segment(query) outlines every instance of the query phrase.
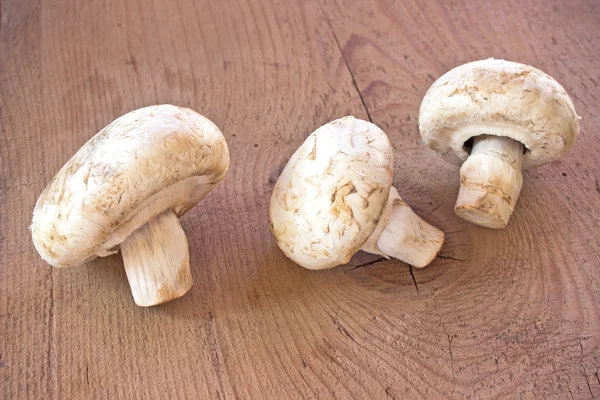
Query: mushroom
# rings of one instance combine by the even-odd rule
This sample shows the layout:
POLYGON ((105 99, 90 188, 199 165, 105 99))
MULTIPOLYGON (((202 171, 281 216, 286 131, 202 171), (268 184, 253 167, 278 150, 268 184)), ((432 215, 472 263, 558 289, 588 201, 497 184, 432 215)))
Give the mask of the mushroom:
POLYGON ((512 214, 522 187, 522 169, 534 167, 563 157, 574 143, 578 130, 578 118, 572 100, 558 82, 540 70, 527 65, 496 59, 488 59, 465 64, 451 70, 434 82, 422 101, 419 118, 419 127, 422 140, 448 162, 462 166, 460 170, 460 189, 455 206, 455 213, 469 222, 490 228, 505 228, 512 214))
POLYGON ((400 197, 396 189, 392 187, 394 164, 392 146, 386 134, 374 124, 352 117, 344 117, 324 125, 311 134, 293 155, 282 172, 274 188, 270 205, 270 222, 271 230, 281 250, 291 259, 303 267, 315 270, 326 269, 347 263, 359 249, 389 258, 396 258, 416 267, 424 267, 434 259, 441 247, 444 239, 444 233, 418 217, 400 197))
POLYGON ((63 167, 43 191, 35 206, 31 228, 34 246, 44 260, 55 267, 75 267, 96 258, 122 251, 124 266, 135 302, 140 306, 152 306, 183 296, 192 286, 187 239, 178 219, 208 194, 225 176, 229 163, 229 153, 224 137, 215 124, 192 110, 171 105, 158 105, 135 110, 116 119, 87 142, 63 167))

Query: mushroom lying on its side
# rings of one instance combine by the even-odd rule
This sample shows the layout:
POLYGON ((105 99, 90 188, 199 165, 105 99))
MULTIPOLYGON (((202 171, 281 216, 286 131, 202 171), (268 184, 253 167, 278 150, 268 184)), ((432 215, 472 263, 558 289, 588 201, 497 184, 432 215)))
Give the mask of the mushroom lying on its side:
POLYGON ((419 129, 423 141, 444 159, 461 167, 461 185, 454 211, 467 221, 489 228, 502 228, 506 226, 514 209, 522 187, 522 169, 533 167, 558 159, 565 155, 574 143, 578 130, 578 118, 571 99, 560 84, 550 76, 531 66, 502 60, 488 59, 462 65, 451 70, 434 82, 422 101, 419 118, 419 129), (472 147, 467 146, 472 138, 472 147))
POLYGON ((416 267, 424 267, 434 259, 443 244, 445 234, 418 217, 400 197, 392 184, 394 166, 392 146, 384 132, 374 124, 351 117, 344 117, 322 126, 309 136, 300 148, 292 156, 275 185, 270 204, 270 222, 272 232, 279 246, 288 257, 305 268, 317 270, 330 268, 347 263, 356 252, 361 249, 368 252, 398 259, 416 267))
POLYGON ((103 257, 115 253, 121 248, 125 268, 135 302, 141 306, 157 305, 182 296, 192 287, 187 240, 178 219, 198 202, 224 178, 229 164, 229 153, 224 137, 215 124, 192 110, 169 105, 158 105, 136 110, 122 116, 108 125, 84 145, 57 174, 41 194, 35 206, 31 228, 34 245, 43 259, 54 267, 69 267, 78 266, 99 256, 103 257))

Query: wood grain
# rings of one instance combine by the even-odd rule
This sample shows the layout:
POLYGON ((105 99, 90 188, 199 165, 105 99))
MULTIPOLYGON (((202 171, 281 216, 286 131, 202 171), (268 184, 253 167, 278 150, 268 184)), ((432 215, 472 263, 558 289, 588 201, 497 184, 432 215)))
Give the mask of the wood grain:
POLYGON ((509 1, 497 2, 392 0, 318 1, 245 0, 220 2, 185 0, 74 1, 2 0, 0 10, 0 398, 251 398, 434 398, 587 399, 600 397, 600 122, 597 114, 600 91, 600 4, 592 0, 509 1), (134 305, 119 254, 76 269, 56 270, 43 263, 33 249, 28 228, 35 200, 48 181, 84 142, 114 118, 133 109, 159 102, 191 107, 213 120, 225 134, 233 160, 225 182, 181 220, 188 238, 194 287, 182 299, 147 310, 134 305), (347 266, 320 272, 304 271, 283 256, 269 233, 267 210, 271 189, 290 155, 319 125, 346 114, 371 119, 388 133, 396 149, 395 187, 420 216, 447 232, 447 241, 437 261, 423 271, 361 253, 347 266), (460 63, 491 56, 533 64, 557 78, 572 96, 582 118, 578 143, 566 159, 526 172, 518 206, 507 229, 495 232, 467 224, 452 213, 460 174, 422 145, 416 127, 421 97, 437 76, 460 63))

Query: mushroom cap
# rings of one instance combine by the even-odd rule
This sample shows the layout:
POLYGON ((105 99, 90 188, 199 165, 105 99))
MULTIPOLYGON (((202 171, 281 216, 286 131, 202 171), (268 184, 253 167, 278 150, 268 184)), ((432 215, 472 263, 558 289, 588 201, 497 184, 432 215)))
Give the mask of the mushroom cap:
POLYGON ((388 198, 393 176, 393 152, 391 144, 385 133, 374 124, 352 117, 344 117, 324 125, 311 134, 290 159, 275 185, 270 204, 270 221, 272 233, 283 252, 295 262, 308 269, 327 269, 346 263, 362 246, 375 229, 388 198))
POLYGON ((498 59, 487 59, 458 66, 442 76, 430 87, 421 104, 419 119, 420 134, 424 142, 448 162, 459 165, 469 156, 465 143, 472 137, 483 134, 505 136, 520 142, 528 149, 523 160, 523 168, 533 167, 562 157, 574 143, 578 128, 578 117, 571 99, 560 84, 547 74, 531 66, 498 59))
POLYGON ((171 105, 158 105, 139 109, 126 114, 115 120, 88 141, 63 167, 43 191, 35 206, 31 228, 34 245, 44 260, 56 267, 77 266, 98 256, 104 256, 117 252, 120 244, 133 232, 155 216, 167 210, 172 210, 178 215, 185 213, 206 195, 225 176, 229 163, 229 153, 224 137, 215 124, 192 110, 171 105))

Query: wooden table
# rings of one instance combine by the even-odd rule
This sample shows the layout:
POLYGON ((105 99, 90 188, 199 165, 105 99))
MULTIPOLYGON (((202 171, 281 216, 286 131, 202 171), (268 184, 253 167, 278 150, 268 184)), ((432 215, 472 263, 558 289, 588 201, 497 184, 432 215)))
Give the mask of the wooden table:
POLYGON ((1 1, 0 77, 0 399, 230 398, 257 399, 320 398, 401 399, 432 398, 600 399, 600 90, 600 3, 596 1, 420 1, 416 0, 316 1, 243 0, 235 1, 153 0, 5 0, 1 1), (35 253, 28 228, 35 200, 49 180, 85 141, 118 115, 157 102, 189 106, 212 119, 224 132, 231 151, 231 168, 224 183, 181 220, 190 242, 194 287, 184 298, 149 310, 134 306, 119 255, 98 259, 79 269, 52 269, 35 253), (396 167, 394 184, 417 213, 447 233, 447 242, 434 264, 423 270, 361 254, 347 266, 320 272, 305 271, 284 257, 269 232, 267 212, 271 190, 285 162, 310 132, 328 121, 348 114, 371 119, 388 133, 395 147, 396 167), (493 56, 533 64, 557 78, 572 96, 582 118, 579 139, 572 152, 561 161, 526 172, 523 192, 508 228, 497 232, 470 225, 453 214, 460 171, 436 157, 420 140, 416 123, 420 102, 429 85, 445 71, 464 62, 493 56))

